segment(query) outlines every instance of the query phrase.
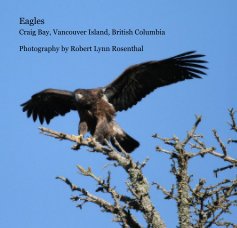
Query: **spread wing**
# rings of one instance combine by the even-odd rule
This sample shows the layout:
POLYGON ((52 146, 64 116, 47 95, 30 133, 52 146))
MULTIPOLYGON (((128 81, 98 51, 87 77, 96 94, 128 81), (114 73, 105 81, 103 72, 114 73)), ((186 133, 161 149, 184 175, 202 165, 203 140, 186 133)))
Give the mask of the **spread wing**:
POLYGON ((196 55, 195 51, 191 51, 170 58, 159 61, 151 61, 132 66, 127 69, 116 79, 112 83, 108 85, 104 88, 104 92, 107 97, 109 102, 113 105, 116 111, 126 110, 134 105, 147 95, 157 88, 188 79, 201 78, 200 74, 201 76, 206 74, 201 70, 208 68, 203 65, 207 61, 199 59, 205 55, 197 54, 196 55))
POLYGON ((62 90, 50 89, 46 89, 32 96, 31 99, 21 105, 23 108, 23 112, 26 112, 28 117, 32 116, 33 120, 36 121, 38 117, 39 119, 41 124, 43 124, 44 120, 49 124, 50 120, 56 116, 60 115, 64 116, 65 114, 71 110, 75 110, 76 108, 74 104, 74 97, 72 92, 62 90))

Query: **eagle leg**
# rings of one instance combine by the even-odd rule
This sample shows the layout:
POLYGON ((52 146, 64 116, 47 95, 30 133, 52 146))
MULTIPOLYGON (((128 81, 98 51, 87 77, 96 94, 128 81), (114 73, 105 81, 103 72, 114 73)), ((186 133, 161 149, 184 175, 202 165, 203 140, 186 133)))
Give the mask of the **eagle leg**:
POLYGON ((72 149, 75 150, 79 150, 80 148, 80 144, 83 140, 84 136, 87 132, 88 130, 88 126, 86 122, 86 121, 81 120, 79 123, 78 128, 78 134, 80 135, 76 136, 75 136, 78 142, 78 143, 72 146, 72 149))
POLYGON ((88 131, 88 126, 86 121, 82 121, 82 120, 79 122, 78 131, 79 136, 82 136, 82 140, 83 138, 83 137, 88 131))

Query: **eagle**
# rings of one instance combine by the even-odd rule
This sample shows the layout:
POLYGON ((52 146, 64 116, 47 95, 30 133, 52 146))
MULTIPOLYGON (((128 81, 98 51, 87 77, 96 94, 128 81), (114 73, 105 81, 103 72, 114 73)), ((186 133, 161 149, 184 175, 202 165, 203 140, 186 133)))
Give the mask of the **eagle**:
POLYGON ((77 111, 80 119, 78 129, 79 139, 82 140, 87 132, 91 133, 92 138, 104 146, 108 141, 119 150, 118 143, 125 151, 129 153, 133 151, 139 146, 139 142, 133 138, 122 129, 115 120, 116 112, 124 111, 135 105, 147 95, 156 89, 165 86, 188 79, 201 78, 201 75, 205 75, 206 61, 202 59, 205 55, 196 53, 196 51, 190 51, 169 58, 157 61, 148 61, 128 67, 122 74, 109 84, 103 87, 99 87, 94 89, 77 89, 73 91, 54 89, 49 88, 32 95, 31 99, 21 104, 23 111, 27 113, 27 117, 32 117, 35 122, 38 118, 42 125, 45 121, 48 125, 53 118, 60 115, 62 116, 71 111, 77 111))

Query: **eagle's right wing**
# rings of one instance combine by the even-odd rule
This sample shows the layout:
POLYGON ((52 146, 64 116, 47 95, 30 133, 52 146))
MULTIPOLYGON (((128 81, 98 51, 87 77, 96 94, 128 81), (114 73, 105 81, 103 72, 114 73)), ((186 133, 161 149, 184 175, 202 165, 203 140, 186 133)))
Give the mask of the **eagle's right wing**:
POLYGON ((127 69, 116 79, 111 83, 104 88, 104 92, 108 100, 114 107, 116 111, 126 110, 134 105, 147 95, 157 88, 175 83, 181 81, 188 79, 197 78, 201 78, 201 75, 205 75, 204 71, 207 67, 204 65, 206 61, 200 58, 205 56, 200 54, 197 54, 193 51, 191 51, 166 59, 159 61, 151 61, 139 64, 132 66, 127 69))
POLYGON ((38 116, 41 124, 43 124, 44 120, 49 124, 50 120, 56 116, 60 115, 64 116, 67 112, 70 112, 70 110, 76 110, 76 108, 74 102, 74 96, 72 92, 63 90, 50 89, 46 89, 32 96, 31 99, 21 105, 23 108, 23 112, 27 112, 27 117, 28 117, 32 116, 34 121, 36 121, 38 116))

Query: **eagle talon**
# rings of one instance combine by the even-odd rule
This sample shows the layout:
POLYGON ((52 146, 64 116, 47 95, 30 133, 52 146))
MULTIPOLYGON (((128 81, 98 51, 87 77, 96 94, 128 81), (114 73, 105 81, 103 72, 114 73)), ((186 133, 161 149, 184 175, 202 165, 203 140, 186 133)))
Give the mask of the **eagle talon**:
POLYGON ((79 136, 75 135, 74 136, 78 142, 79 143, 77 143, 70 148, 74 150, 79 150, 80 148, 80 143, 82 143, 83 139, 83 135, 81 134, 77 135, 79 136))
POLYGON ((73 150, 79 150, 80 148, 80 143, 79 145, 78 143, 74 145, 70 148, 73 150))
POLYGON ((89 137, 85 140, 89 143, 94 142, 94 141, 93 137, 89 137))
POLYGON ((81 134, 77 135, 79 136, 75 136, 79 143, 81 143, 83 140, 83 135, 81 134))

